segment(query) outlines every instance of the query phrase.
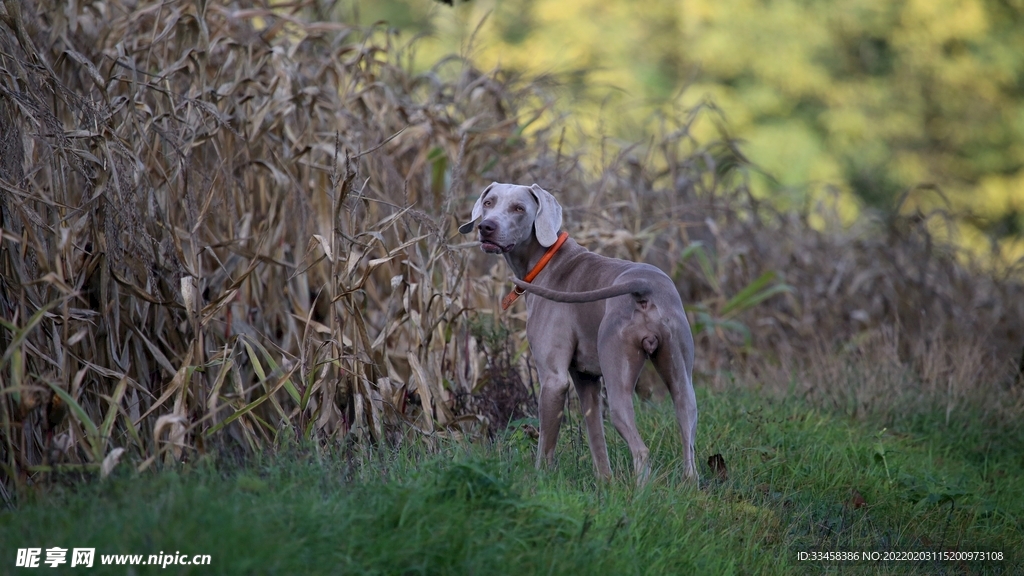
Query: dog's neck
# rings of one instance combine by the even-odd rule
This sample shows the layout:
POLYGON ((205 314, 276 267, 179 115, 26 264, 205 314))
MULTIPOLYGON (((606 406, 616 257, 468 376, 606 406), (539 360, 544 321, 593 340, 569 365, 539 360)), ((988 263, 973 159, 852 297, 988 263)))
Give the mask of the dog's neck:
POLYGON ((516 277, 521 279, 525 278, 531 269, 540 261, 547 249, 539 243, 535 234, 530 234, 528 242, 518 244, 511 250, 503 255, 506 261, 516 277))

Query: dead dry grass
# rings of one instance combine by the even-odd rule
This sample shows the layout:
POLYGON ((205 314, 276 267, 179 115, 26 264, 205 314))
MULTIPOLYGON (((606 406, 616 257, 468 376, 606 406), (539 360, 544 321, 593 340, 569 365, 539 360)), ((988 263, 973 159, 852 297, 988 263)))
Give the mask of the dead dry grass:
MULTIPOLYGON (((811 212, 834 222, 826 205, 801 214, 780 213, 747 194, 746 162, 728 139, 704 144, 691 139, 688 124, 712 107, 683 112, 647 146, 619 148, 606 144, 603 173, 590 175, 561 143, 563 122, 551 113, 557 83, 482 72, 454 57, 425 73, 412 73, 394 36, 327 21, 316 3, 211 2, 107 0, 73 3, 12 1, 0 6, 0 207, 3 235, 0 261, 2 484, 31 482, 54 470, 110 470, 126 452, 140 469, 214 449, 257 450, 288 438, 381 442, 479 433, 496 424, 481 414, 512 412, 472 400, 490 367, 469 320, 497 313, 496 301, 506 288, 504 263, 479 256, 454 230, 476 190, 492 180, 537 182, 558 194, 566 209, 566 227, 580 242, 609 255, 648 260, 673 274, 695 318, 701 372, 772 371, 813 364, 819 352, 889 332, 893 365, 915 372, 941 396, 963 398, 992 385, 1009 389, 1024 338, 1024 289, 1017 280, 964 266, 927 232, 928 215, 903 216, 817 231, 807 223, 811 212), (971 343, 969 363, 959 357, 962 341, 971 343), (947 350, 942 364, 921 351, 947 350), (955 378, 955 393, 940 387, 955 378)), ((525 368, 521 309, 506 317, 514 331, 505 364, 525 368)))

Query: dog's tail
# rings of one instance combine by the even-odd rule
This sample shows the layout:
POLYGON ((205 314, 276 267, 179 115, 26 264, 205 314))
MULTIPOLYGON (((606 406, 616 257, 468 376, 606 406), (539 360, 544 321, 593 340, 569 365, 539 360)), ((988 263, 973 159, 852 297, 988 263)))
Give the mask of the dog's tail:
POLYGON ((563 292, 540 287, 523 281, 517 278, 511 279, 515 285, 527 292, 549 300, 565 303, 583 303, 606 299, 628 294, 632 294, 639 303, 646 303, 648 297, 653 291, 651 283, 645 279, 635 279, 600 289, 582 292, 563 292))

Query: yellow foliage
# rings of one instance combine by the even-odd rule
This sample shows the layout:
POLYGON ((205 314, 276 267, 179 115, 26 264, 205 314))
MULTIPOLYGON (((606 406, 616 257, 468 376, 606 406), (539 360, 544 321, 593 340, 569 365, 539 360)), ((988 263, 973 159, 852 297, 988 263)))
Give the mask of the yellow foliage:
POLYGON ((995 175, 984 178, 980 184, 979 193, 972 204, 973 210, 981 215, 989 217, 998 217, 1012 211, 1024 214, 1024 169, 1010 176, 1000 175, 995 175))
POLYGON ((918 34, 926 46, 952 39, 965 39, 983 36, 988 30, 987 18, 982 4, 974 0, 908 0, 902 14, 902 20, 905 30, 918 34))

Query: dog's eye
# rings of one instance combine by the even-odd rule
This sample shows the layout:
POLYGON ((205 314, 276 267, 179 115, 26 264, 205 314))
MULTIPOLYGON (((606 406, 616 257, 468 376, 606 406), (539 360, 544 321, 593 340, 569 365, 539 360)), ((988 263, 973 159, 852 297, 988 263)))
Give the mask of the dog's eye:
POLYGON ((484 208, 485 207, 491 207, 494 201, 488 200, 483 203, 484 208))
POLYGON ((515 205, 514 208, 515 212, 521 213, 525 212, 525 207, 522 205, 515 205))

